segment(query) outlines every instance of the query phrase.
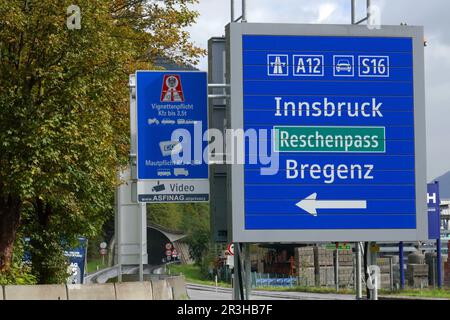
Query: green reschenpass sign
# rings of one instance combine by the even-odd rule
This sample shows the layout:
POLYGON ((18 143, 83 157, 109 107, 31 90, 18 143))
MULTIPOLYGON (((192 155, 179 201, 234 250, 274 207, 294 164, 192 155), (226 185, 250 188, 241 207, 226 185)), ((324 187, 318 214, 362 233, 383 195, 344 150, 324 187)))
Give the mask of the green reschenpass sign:
POLYGON ((386 150, 385 127, 353 127, 349 126, 345 127, 321 126, 275 126, 274 129, 275 140, 274 138, 275 151, 280 152, 349 152, 372 153, 384 153, 386 150))
POLYGON ((339 244, 337 249, 335 244, 327 244, 326 247, 327 250, 337 250, 335 249, 342 250, 347 250, 347 251, 352 249, 350 244, 339 244))

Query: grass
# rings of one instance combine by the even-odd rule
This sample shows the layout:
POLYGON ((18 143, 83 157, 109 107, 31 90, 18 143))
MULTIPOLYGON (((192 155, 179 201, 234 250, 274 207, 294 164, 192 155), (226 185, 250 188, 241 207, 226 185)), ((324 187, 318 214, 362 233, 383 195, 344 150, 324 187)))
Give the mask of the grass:
MULTIPOLYGON (((379 294, 393 297, 398 296, 420 297, 425 298, 446 298, 450 299, 450 289, 407 289, 396 291, 380 290, 379 294)), ((168 271, 172 274, 183 274, 185 277, 187 282, 206 285, 215 286, 215 281, 205 280, 198 266, 192 265, 172 264, 167 266, 168 271)), ((355 294, 354 289, 341 288, 337 293, 334 287, 307 287, 303 286, 285 287, 279 287, 273 286, 271 287, 256 287, 255 290, 259 290, 283 292, 300 292, 311 293, 334 294, 338 293, 341 294, 355 294)), ((232 284, 223 282, 219 282, 217 286, 221 287, 230 288, 232 284)), ((365 292, 363 292, 363 296, 365 296, 365 292)))
POLYGON ((450 290, 448 289, 404 289, 406 290, 401 290, 393 292, 389 291, 381 290, 380 293, 381 295, 398 296, 421 297, 426 298, 443 298, 450 299, 450 290))
POLYGON ((310 293, 333 294, 355 294, 355 292, 351 289, 344 288, 340 288, 338 293, 334 287, 310 287, 298 286, 294 286, 292 287, 257 287, 253 289, 258 290, 272 291, 283 292, 301 292, 310 293))
POLYGON ((105 264, 102 264, 102 258, 95 259, 89 260, 87 262, 87 273, 89 274, 97 271, 97 265, 99 270, 102 269, 109 267, 107 265, 106 256, 105 258, 105 264))
MULTIPOLYGON (((170 271, 171 274, 182 274, 185 276, 186 282, 205 285, 215 286, 215 282, 210 280, 205 280, 201 272, 200 267, 193 265, 175 264, 171 264, 167 266, 168 273, 170 271)), ((218 282, 218 286, 227 288, 231 288, 231 283, 218 282)))

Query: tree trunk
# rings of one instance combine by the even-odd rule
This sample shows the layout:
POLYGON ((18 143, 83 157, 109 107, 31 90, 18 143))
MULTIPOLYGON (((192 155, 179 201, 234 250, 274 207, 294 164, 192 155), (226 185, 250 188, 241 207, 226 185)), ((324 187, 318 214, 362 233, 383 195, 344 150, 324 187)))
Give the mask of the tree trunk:
POLYGON ((16 237, 17 230, 19 226, 21 205, 21 199, 10 194, 5 195, 0 193, 0 272, 4 272, 10 269, 13 251, 13 247, 16 237))

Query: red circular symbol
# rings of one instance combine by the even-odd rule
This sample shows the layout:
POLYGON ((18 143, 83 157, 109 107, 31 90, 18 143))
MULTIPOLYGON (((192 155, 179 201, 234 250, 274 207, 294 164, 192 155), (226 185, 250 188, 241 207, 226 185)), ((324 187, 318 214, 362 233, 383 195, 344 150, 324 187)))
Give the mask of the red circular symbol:
POLYGON ((166 243, 165 247, 167 250, 171 250, 172 248, 172 244, 170 243, 166 243))
POLYGON ((233 256, 234 254, 234 243, 232 243, 228 245, 227 252, 231 255, 233 256))
POLYGON ((172 255, 172 251, 170 250, 166 250, 165 254, 167 255, 165 256, 171 256, 172 255))

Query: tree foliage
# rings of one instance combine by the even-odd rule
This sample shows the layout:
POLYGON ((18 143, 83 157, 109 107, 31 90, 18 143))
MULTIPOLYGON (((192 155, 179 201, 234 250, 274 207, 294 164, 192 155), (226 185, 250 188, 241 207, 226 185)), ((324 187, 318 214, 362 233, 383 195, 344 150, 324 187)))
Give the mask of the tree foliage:
MULTIPOLYGON (((0 271, 9 269, 12 257, 12 247, 20 224, 22 234, 30 234, 38 262, 41 266, 45 256, 64 248, 57 246, 63 238, 70 245, 79 235, 94 236, 112 213, 113 196, 117 169, 126 163, 129 148, 128 91, 127 87, 128 75, 138 69, 152 68, 152 60, 159 56, 167 56, 179 62, 194 63, 203 52, 191 44, 183 28, 194 23, 197 13, 188 8, 195 0, 140 1, 132 0, 99 1, 95 0, 78 0, 77 4, 81 10, 81 30, 69 30, 66 25, 66 9, 74 1, 48 0, 8 0, 0 3, 0 271)), ((41 282, 47 282, 54 276, 49 271, 42 270, 37 274, 41 282)))
POLYGON ((190 249, 190 255, 197 265, 201 265, 210 247, 211 240, 210 233, 209 207, 207 204, 195 203, 190 204, 152 204, 147 206, 148 210, 147 211, 148 220, 153 223, 186 233, 187 236, 186 241, 189 245, 190 249))

